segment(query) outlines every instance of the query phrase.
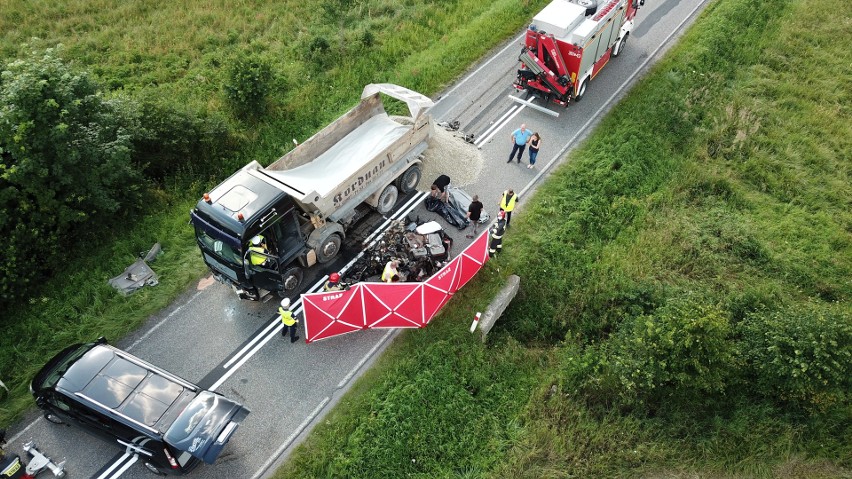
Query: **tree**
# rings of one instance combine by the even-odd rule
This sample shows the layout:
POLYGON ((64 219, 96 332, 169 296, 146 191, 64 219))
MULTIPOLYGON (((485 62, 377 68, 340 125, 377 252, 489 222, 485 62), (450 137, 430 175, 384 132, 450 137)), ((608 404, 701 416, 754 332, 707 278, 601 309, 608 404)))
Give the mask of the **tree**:
POLYGON ((0 72, 0 207, 6 213, 0 217, 0 235, 5 238, 0 253, 5 259, 0 268, 0 304, 25 296, 31 291, 35 281, 51 270, 51 263, 93 222, 108 223, 121 213, 134 208, 139 202, 142 176, 132 163, 131 132, 139 126, 125 113, 120 100, 108 100, 103 97, 97 84, 87 73, 75 71, 60 59, 57 48, 33 53, 28 58, 11 62, 0 72))

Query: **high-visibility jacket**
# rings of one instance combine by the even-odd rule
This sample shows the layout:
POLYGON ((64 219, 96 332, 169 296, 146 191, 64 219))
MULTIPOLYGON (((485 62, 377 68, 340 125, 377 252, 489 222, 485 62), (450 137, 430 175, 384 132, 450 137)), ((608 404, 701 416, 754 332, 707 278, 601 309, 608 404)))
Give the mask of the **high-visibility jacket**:
POLYGON ((500 204, 500 209, 510 213, 514 209, 518 196, 515 192, 507 201, 508 191, 504 191, 500 204))
POLYGON ((267 250, 261 246, 249 246, 250 253, 249 255, 251 264, 255 266, 264 264, 268 258, 264 255, 267 254, 267 250))
POLYGON ((292 326, 298 322, 293 315, 292 311, 279 307, 278 311, 281 318, 282 323, 287 327, 292 326))
POLYGON ((392 267, 392 262, 388 262, 385 267, 381 278, 383 282, 387 282, 389 283, 393 281, 393 275, 399 275, 398 271, 392 267))
POLYGON ((339 282, 338 283, 334 283, 330 281, 327 281, 324 286, 323 288, 325 292, 335 291, 339 291, 343 289, 343 288, 339 282))
POLYGON ((250 244, 249 249, 250 253, 249 254, 250 261, 252 265, 261 265, 265 263, 268 258, 264 255, 268 253, 267 249, 263 245, 266 239, 261 235, 257 235, 261 240, 260 245, 255 246, 250 244))

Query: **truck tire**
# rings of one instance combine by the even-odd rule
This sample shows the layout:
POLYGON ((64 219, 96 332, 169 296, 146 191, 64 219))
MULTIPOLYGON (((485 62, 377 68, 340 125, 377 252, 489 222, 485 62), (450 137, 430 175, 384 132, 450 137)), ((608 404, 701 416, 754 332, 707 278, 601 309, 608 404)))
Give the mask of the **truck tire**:
POLYGON ((574 102, 580 102, 585 93, 587 88, 588 83, 588 79, 584 79, 579 88, 578 92, 574 98, 574 102))
POLYGON ((298 289, 302 282, 304 274, 300 267, 295 266, 287 269, 282 275, 282 295, 287 296, 298 291, 298 289))
POLYGON ((332 260, 339 252, 342 242, 341 236, 335 233, 330 235, 324 239, 317 250, 317 259, 319 263, 326 263, 332 260))
POLYGON ((396 186, 392 185, 387 185, 378 198, 376 209, 378 213, 385 215, 391 212, 397 201, 398 197, 398 191, 396 186))
POLYGON ((413 165, 405 171, 396 181, 396 185, 400 192, 404 194, 408 194, 414 192, 421 178, 422 173, 419 165, 413 165))
POLYGON ((629 31, 617 42, 613 48, 611 57, 618 57, 626 46, 629 35, 629 31))

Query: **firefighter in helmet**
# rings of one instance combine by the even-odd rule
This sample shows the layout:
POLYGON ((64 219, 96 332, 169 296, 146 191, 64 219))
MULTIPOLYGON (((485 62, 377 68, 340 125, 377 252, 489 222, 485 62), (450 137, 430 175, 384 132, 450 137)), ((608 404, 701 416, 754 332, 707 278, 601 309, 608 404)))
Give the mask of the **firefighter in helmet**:
POLYGON ((341 278, 339 273, 333 271, 329 276, 323 288, 324 292, 340 291, 348 288, 349 287, 341 283, 341 278))
POLYGON ((489 233, 490 233, 489 256, 492 257, 496 256, 497 252, 502 251, 502 238, 505 232, 506 221, 504 216, 506 216, 504 211, 500 211, 498 214, 498 221, 491 226, 489 233))

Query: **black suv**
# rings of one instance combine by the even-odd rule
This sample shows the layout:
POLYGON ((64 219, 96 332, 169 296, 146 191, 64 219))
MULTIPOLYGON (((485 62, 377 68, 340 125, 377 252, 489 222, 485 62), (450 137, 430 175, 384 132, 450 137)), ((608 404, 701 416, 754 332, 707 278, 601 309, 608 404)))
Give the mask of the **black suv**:
POLYGON ((102 337, 96 342, 69 346, 48 362, 34 378, 30 387, 38 406, 43 409, 45 418, 54 423, 73 423, 123 449, 135 451, 153 473, 179 475, 188 473, 202 461, 212 464, 249 411, 241 405, 218 394, 204 390, 195 385, 108 344, 102 337))

